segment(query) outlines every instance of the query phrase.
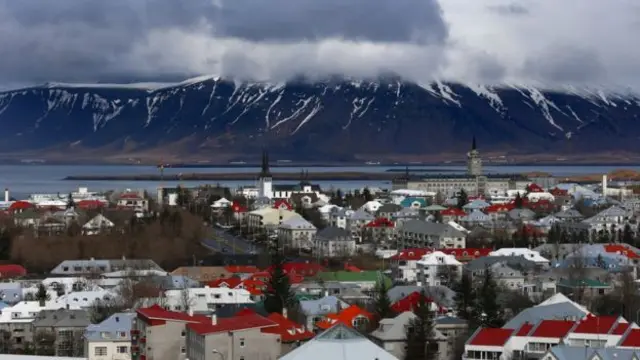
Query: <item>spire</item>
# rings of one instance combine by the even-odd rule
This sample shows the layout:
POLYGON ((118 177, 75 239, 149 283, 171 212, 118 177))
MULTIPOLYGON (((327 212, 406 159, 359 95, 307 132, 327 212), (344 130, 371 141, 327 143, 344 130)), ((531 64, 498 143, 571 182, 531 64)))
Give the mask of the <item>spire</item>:
POLYGON ((271 174, 269 168, 269 160, 268 153, 265 148, 265 150, 263 150, 262 158, 261 169, 260 177, 266 178, 267 177, 271 177, 271 174))
POLYGON ((476 140, 475 136, 473 136, 472 141, 472 145, 471 150, 474 151, 472 150, 477 150, 476 145, 476 140))

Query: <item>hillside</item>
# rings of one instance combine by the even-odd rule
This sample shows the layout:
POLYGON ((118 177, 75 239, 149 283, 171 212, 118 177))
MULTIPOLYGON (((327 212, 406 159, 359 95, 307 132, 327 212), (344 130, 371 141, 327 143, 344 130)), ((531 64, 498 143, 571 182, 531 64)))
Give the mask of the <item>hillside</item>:
POLYGON ((40 158, 80 157, 102 159, 110 157, 152 157, 172 159, 209 159, 222 161, 252 157, 265 145, 280 159, 350 161, 356 159, 409 159, 450 155, 462 158, 474 134, 483 153, 521 155, 544 153, 570 157, 582 154, 606 154, 615 159, 618 153, 640 153, 639 97, 592 90, 542 91, 535 88, 508 86, 497 88, 437 82, 424 86, 395 80, 365 81, 340 80, 314 83, 292 82, 286 84, 242 83, 210 77, 202 77, 175 84, 84 85, 80 84, 50 84, 0 93, 0 131, 3 135, 0 150, 6 156, 34 156, 40 158))

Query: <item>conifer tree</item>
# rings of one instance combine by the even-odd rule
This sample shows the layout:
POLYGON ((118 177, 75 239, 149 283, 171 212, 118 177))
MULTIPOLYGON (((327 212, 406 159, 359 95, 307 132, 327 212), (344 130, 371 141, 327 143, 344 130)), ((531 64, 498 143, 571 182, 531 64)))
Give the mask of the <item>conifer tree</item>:
POLYGON ((461 189, 457 197, 457 208, 461 210, 462 210, 464 206, 468 203, 468 196, 465 190, 463 189, 461 189))
POLYGON ((49 295, 45 286, 42 282, 38 286, 37 290, 34 297, 36 301, 40 302, 40 306, 44 306, 45 302, 50 299, 50 295, 49 295))
POLYGON ((479 324, 485 327, 499 327, 503 325, 502 313, 499 305, 497 302, 497 296, 498 292, 497 285, 493 277, 491 269, 488 266, 485 268, 483 282, 479 290, 475 315, 479 324))
POLYGON ((267 288, 264 304, 265 310, 269 313, 283 313, 283 309, 288 308, 295 305, 296 300, 292 291, 289 277, 284 270, 284 265, 286 260, 279 248, 277 242, 271 252, 271 260, 270 277, 267 288))
POLYGON ((626 224, 623 229, 622 242, 631 245, 635 246, 635 237, 632 230, 630 225, 626 224))
POLYGON ((374 312, 378 319, 390 318, 395 316, 395 312, 393 310, 391 306, 391 301, 388 295, 388 290, 389 290, 384 278, 382 278, 377 281, 375 288, 374 305, 374 312))
POLYGON ((75 207, 75 202, 73 198, 71 193, 69 193, 67 199, 66 209, 70 209, 75 207))
POLYGON ((429 306, 426 300, 426 296, 423 292, 419 299, 417 306, 414 310, 415 318, 410 321, 406 331, 406 348, 404 360, 434 360, 437 358, 438 346, 437 342, 433 339, 434 321, 434 315, 429 306))
POLYGON ((519 209, 523 208, 523 200, 520 194, 521 193, 517 193, 515 198, 514 200, 514 204, 515 208, 519 209))
POLYGON ((371 193, 371 192, 368 187, 366 187, 363 189, 362 196, 364 199, 364 200, 368 202, 373 200, 373 196, 371 193))
POLYGON ((454 299, 456 304, 457 314, 458 317, 469 321, 472 320, 472 312, 475 305, 476 295, 473 286, 471 275, 464 272, 460 280, 454 287, 455 295, 454 299))

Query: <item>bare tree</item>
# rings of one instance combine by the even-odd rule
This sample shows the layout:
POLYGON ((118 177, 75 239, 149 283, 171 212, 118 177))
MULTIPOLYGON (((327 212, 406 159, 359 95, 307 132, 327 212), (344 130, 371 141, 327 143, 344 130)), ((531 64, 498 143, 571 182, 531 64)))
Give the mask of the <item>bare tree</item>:
POLYGON ((195 300, 191 295, 190 289, 188 286, 187 282, 183 280, 183 282, 180 291, 180 296, 179 300, 180 304, 180 309, 182 309, 182 311, 188 312, 192 311, 193 306, 195 305, 195 300))
POLYGON ((568 275, 568 282, 572 289, 572 300, 578 303, 583 304, 585 300, 585 290, 584 281, 587 277, 587 272, 586 270, 587 266, 585 254, 580 244, 573 244, 573 252, 571 257, 567 259, 569 268, 568 275))

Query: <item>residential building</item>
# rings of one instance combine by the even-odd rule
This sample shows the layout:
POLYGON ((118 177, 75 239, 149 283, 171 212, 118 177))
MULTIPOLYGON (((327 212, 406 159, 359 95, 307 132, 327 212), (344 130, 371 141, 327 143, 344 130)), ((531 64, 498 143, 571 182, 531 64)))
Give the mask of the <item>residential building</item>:
POLYGON ((299 302, 299 318, 292 319, 295 321, 304 325, 307 330, 315 330, 315 324, 329 314, 334 314, 339 312, 340 310, 349 306, 347 303, 335 296, 326 296, 316 300, 303 300, 299 302))
POLYGON ((454 256, 438 251, 433 252, 425 255, 416 262, 419 274, 420 282, 426 286, 451 286, 458 281, 462 273, 462 263, 457 260, 454 256))
POLYGON ((304 248, 308 249, 312 249, 314 244, 314 237, 316 234, 317 230, 315 226, 300 216, 296 217, 292 217, 282 222, 278 228, 278 235, 281 245, 288 248, 296 249, 300 249, 304 248))
POLYGON ((131 333, 133 320, 136 316, 136 313, 117 313, 102 321, 101 323, 87 326, 85 333, 85 354, 88 360, 131 360, 131 333))
POLYGON ((317 232, 315 236, 313 252, 319 256, 328 257, 340 257, 349 256, 355 253, 356 249, 356 242, 350 231, 333 226, 329 226, 317 232))
POLYGON ((400 225, 397 230, 397 237, 398 247, 402 249, 411 248, 423 248, 430 247, 442 249, 453 248, 464 248, 466 244, 466 235, 462 232, 447 224, 429 222, 418 220, 409 220, 400 225))
POLYGON ((246 216, 246 221, 248 226, 253 229, 261 228, 274 231, 278 228, 280 224, 294 217, 299 217, 300 215, 293 211, 281 209, 275 209, 270 206, 248 212, 246 216))
POLYGON ((246 360, 253 359, 276 360, 281 352, 281 337, 279 333, 273 333, 262 331, 268 328, 278 328, 278 323, 252 312, 245 315, 238 315, 230 318, 218 319, 214 313, 208 322, 192 323, 186 324, 186 341, 189 360, 216 360, 220 358, 227 360, 246 360))
POLYGON ((364 291, 371 291, 379 281, 384 281, 389 288, 391 284, 391 280, 381 272, 377 271, 362 271, 358 272, 342 271, 336 271, 332 272, 322 272, 317 275, 319 279, 326 282, 331 281, 339 282, 345 284, 353 284, 359 286, 364 291))
POLYGON ((168 360, 186 360, 186 325, 193 323, 203 323, 207 324, 211 322, 211 318, 200 315, 192 315, 180 312, 168 311, 157 305, 145 308, 140 308, 136 310, 137 317, 133 320, 131 333, 132 337, 132 346, 131 351, 132 355, 141 359, 168 360))
POLYGON ((62 262, 49 272, 53 275, 62 275, 67 276, 71 275, 98 274, 122 270, 154 270, 165 271, 151 259, 127 259, 123 257, 122 259, 93 259, 93 258, 86 260, 66 260, 62 262))
POLYGON ((64 308, 62 309, 40 311, 34 320, 31 324, 34 338, 34 344, 35 348, 41 350, 45 353, 53 353, 57 356, 64 357, 85 356, 84 333, 87 326, 90 325, 90 314, 85 310, 72 310, 64 308))

